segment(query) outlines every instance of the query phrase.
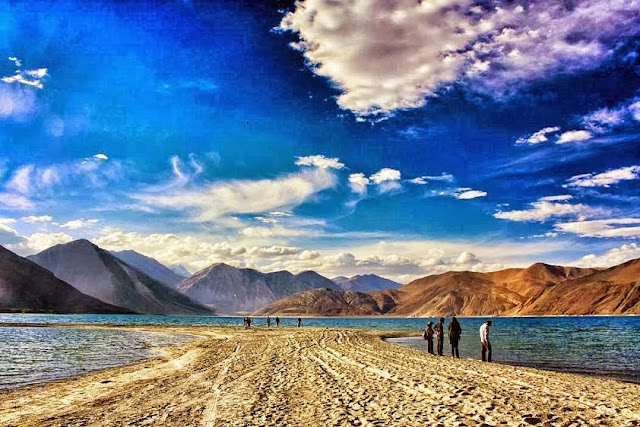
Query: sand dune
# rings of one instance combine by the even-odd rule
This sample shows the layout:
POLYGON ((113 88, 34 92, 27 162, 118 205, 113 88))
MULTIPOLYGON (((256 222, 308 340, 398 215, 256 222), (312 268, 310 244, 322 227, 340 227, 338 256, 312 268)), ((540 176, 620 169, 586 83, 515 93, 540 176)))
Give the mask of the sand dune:
POLYGON ((640 425, 640 385, 580 376, 435 356, 383 342, 377 333, 348 330, 294 328, 243 330, 236 328, 190 328, 163 328, 172 332, 186 332, 207 335, 206 339, 168 350, 165 357, 75 378, 0 393, 0 425, 31 426, 94 425, 200 425, 204 426, 247 425, 396 425, 400 426, 499 425, 640 425))

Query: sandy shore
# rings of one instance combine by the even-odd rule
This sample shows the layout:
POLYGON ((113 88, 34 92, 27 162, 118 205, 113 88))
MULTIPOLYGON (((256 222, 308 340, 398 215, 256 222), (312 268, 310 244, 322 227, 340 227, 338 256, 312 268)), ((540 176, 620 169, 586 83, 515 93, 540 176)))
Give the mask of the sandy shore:
POLYGON ((329 329, 258 329, 182 327, 140 328, 208 336, 182 347, 167 349, 165 356, 129 366, 111 369, 82 376, 0 393, 0 426, 129 425, 208 426, 241 425, 385 425, 411 426, 502 425, 640 425, 640 385, 589 377, 434 356, 383 342, 378 333, 329 329))

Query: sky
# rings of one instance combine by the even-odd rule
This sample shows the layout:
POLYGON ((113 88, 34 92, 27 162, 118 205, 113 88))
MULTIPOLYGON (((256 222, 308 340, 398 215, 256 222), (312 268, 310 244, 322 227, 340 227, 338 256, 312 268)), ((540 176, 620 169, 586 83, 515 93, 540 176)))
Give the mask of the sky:
POLYGON ((555 1, 385 0, 225 1, 42 1, 0 3, 0 244, 24 256, 82 237, 110 250, 132 249, 170 265, 182 265, 193 272, 218 262, 265 271, 313 269, 328 276, 376 273, 401 282, 450 270, 489 271, 539 262, 583 266, 611 266, 640 256, 640 0, 575 0, 555 1))

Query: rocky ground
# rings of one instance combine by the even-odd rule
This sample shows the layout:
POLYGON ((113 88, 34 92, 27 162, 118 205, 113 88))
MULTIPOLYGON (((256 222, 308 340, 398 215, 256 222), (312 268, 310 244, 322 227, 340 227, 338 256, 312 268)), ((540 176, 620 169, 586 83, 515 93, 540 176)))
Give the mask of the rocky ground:
POLYGON ((640 385, 589 377, 434 356, 384 342, 377 333, 346 330, 294 328, 272 329, 194 328, 163 328, 172 332, 194 333, 208 337, 183 347, 168 349, 164 357, 129 366, 0 393, 0 425, 12 426, 125 425, 215 426, 334 425, 461 426, 492 425, 596 425, 629 426, 640 425, 640 385))

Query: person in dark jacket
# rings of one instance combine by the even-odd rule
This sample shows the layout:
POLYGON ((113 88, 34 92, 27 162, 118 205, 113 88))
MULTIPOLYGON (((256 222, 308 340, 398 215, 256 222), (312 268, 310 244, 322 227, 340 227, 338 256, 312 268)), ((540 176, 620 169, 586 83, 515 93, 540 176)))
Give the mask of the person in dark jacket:
POLYGON ((276 323, 276 327, 279 327, 280 325, 280 319, 277 315, 275 319, 276 323))
POLYGON ((268 329, 271 325, 271 320, 270 316, 267 316, 266 319, 266 325, 268 329))
POLYGON ((452 357, 459 358, 459 354, 458 345, 461 335, 462 329, 456 317, 452 317, 452 318, 448 326, 448 331, 449 339, 451 346, 452 357))
POLYGON ((437 350, 437 354, 440 356, 444 355, 443 354, 444 332, 444 321, 445 321, 444 317, 441 317, 438 322, 435 326, 434 329, 436 334, 437 350))
POLYGON ((429 321, 426 326, 424 331, 424 335, 423 335, 427 345, 427 350, 429 354, 434 354, 433 340, 434 332, 433 326, 433 322, 429 321))
POLYGON ((299 316, 299 318, 297 318, 297 327, 301 327, 302 320, 299 316))

